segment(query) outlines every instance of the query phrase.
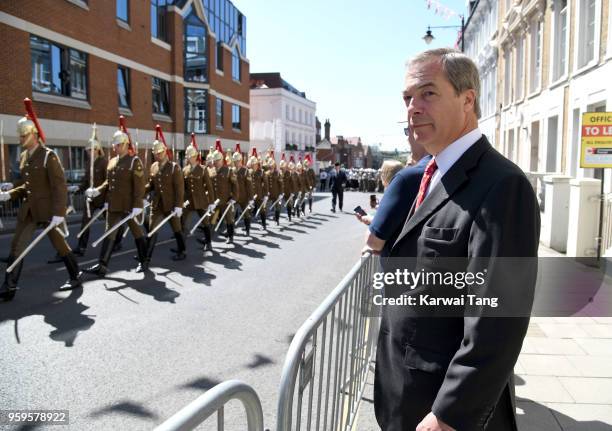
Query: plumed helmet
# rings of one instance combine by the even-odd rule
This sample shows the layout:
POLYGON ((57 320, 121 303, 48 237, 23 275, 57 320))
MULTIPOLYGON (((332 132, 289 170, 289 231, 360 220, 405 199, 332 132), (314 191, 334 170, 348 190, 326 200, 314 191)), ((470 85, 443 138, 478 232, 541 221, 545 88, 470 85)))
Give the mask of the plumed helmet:
POLYGON ((215 150, 212 157, 214 161, 216 161, 223 160, 224 156, 223 155, 223 148, 222 148, 220 139, 217 139, 215 145, 215 150))
POLYGON ((32 106, 32 102, 29 98, 25 98, 24 103, 26 111, 26 115, 18 120, 17 127, 17 132, 19 136, 24 136, 33 133, 37 133, 40 142, 45 143, 45 136, 43 131, 39 123, 36 115, 32 106))
POLYGON ((153 142, 152 147, 153 154, 157 154, 161 153, 166 152, 167 149, 163 142, 157 139, 153 142))
POLYGON ((121 130, 117 130, 113 135, 112 141, 112 145, 121 145, 125 144, 129 145, 130 141, 129 136, 121 130))
POLYGON ((231 160, 235 162, 238 162, 243 160, 242 154, 239 143, 237 143, 235 149, 234 153, 231 156, 231 160))
POLYGON ((251 156, 248 160, 247 165, 254 166, 260 163, 260 160, 255 156, 251 156))
POLYGON ((201 156, 199 152, 195 138, 195 133, 191 133, 191 140, 190 145, 186 148, 185 153, 186 157, 189 159, 195 156, 198 156, 198 162, 201 162, 201 156))

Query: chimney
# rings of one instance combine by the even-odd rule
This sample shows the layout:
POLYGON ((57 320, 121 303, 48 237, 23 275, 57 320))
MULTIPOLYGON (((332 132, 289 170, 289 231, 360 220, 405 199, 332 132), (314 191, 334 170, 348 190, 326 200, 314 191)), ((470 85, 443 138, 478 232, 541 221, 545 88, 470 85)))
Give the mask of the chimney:
POLYGON ((330 137, 330 124, 329 119, 326 119, 326 121, 324 125, 325 132, 325 139, 329 141, 331 140, 330 137))

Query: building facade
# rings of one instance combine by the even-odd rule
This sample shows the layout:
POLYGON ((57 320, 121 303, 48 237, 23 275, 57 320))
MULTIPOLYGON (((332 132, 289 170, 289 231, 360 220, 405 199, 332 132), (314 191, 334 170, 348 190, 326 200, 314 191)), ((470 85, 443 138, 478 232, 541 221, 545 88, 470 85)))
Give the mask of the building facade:
POLYGON ((282 78, 281 73, 251 73, 250 78, 250 116, 251 140, 252 144, 260 153, 273 148, 278 161, 281 155, 284 151, 288 161, 292 155, 297 160, 308 155, 312 158, 313 163, 316 159, 316 103, 308 99, 305 93, 298 90, 282 78))
MULTIPOLYGON (((609 169, 588 169, 580 167, 582 124, 582 113, 612 111, 612 88, 609 78, 612 72, 612 19, 609 0, 502 0, 498 2, 499 23, 496 34, 490 41, 497 51, 497 94, 496 109, 498 136, 495 142, 497 149, 527 172, 537 190, 543 212, 543 236, 554 237, 554 226, 570 226, 559 233, 563 238, 558 249, 579 256, 596 255, 598 237, 602 239, 601 253, 612 255, 612 174, 609 169), (580 190, 593 189, 592 194, 598 193, 601 182, 593 180, 603 180, 603 217, 600 217, 600 201, 581 197, 586 195, 580 190), (565 190, 559 207, 548 191, 557 188, 565 190), (603 234, 598 233, 599 225, 603 234)), ((471 20, 465 35, 487 34, 486 21, 471 20)), ((467 52, 481 65, 477 48, 467 52)), ((481 6, 481 1, 473 5, 474 17, 481 6)), ((481 127, 488 130, 487 119, 484 115, 481 127)))
POLYGON ((83 160, 83 149, 91 134, 91 124, 97 123, 100 137, 106 145, 116 128, 118 115, 124 115, 133 139, 139 142, 142 156, 144 146, 153 142, 155 124, 162 124, 168 143, 180 151, 189 141, 189 133, 196 132, 200 146, 210 147, 219 136, 228 147, 240 142, 243 149, 249 149, 249 62, 246 56, 246 17, 228 0, 7 0, 0 3, 0 57, 6 61, 0 62, 0 119, 4 124, 4 140, 8 145, 5 153, 11 172, 15 170, 18 138, 15 125, 18 118, 23 115, 23 97, 32 98, 51 147, 57 149, 67 170, 78 170, 83 160))

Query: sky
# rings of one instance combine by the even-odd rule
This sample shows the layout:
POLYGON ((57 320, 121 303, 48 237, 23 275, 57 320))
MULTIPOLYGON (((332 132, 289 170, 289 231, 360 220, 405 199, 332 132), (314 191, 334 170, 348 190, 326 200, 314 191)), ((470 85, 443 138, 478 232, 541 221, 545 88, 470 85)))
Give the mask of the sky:
POLYGON ((460 26, 460 18, 456 16, 448 18, 434 12, 435 3, 461 14, 466 13, 466 0, 431 0, 434 4, 430 10, 427 6, 427 0, 267 0, 263 1, 233 0, 234 5, 247 17, 247 53, 251 72, 280 72, 282 77, 317 104, 316 113, 322 124, 329 117, 331 125, 331 135, 360 136, 365 144, 381 144, 382 150, 407 150, 407 142, 403 132, 406 110, 401 96, 406 62, 413 55, 428 48, 454 46, 457 35, 456 29, 431 29, 436 39, 428 46, 422 39, 428 26, 460 26))

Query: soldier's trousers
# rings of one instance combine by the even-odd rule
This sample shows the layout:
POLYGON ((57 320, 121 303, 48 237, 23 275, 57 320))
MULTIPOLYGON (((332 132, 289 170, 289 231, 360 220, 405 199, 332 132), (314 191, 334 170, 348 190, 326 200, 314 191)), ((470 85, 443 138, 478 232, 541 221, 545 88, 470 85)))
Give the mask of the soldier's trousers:
POLYGON ((244 211, 244 217, 243 215, 242 220, 250 220, 252 215, 251 214, 251 209, 246 209, 248 205, 248 202, 246 203, 236 205, 241 209, 235 211, 238 218, 244 211))
MULTIPOLYGON (((186 233, 192 228, 188 225, 190 221, 193 212, 197 212, 198 216, 198 220, 206 213, 206 209, 194 209, 190 206, 184 210, 181 219, 181 223, 183 232, 186 233)), ((211 216, 207 217, 201 222, 200 226, 209 226, 211 223, 212 214, 211 216)))
MULTIPOLYGON (((122 219, 130 213, 119 212, 115 211, 111 212, 107 212, 106 225, 106 230, 109 230, 111 228, 122 219)), ((135 239, 142 237, 144 234, 142 227, 133 219, 130 219, 127 224, 132 234, 135 239)), ((120 228, 112 233, 107 237, 113 244, 118 234, 124 231, 120 228)))
MULTIPOLYGON (((155 207, 151 209, 149 224, 149 229, 152 230, 166 217, 171 213, 169 212, 164 212, 160 207, 155 207)), ((181 219, 177 217, 171 217, 169 222, 174 233, 178 233, 182 232, 181 219)))
MULTIPOLYGON (((10 254, 15 257, 18 257, 25 249, 31 241, 34 233, 36 229, 39 225, 32 218, 31 212, 28 211, 24 219, 17 221, 16 229, 11 243, 10 254)), ((58 254, 62 257, 68 255, 71 251, 71 249, 63 236, 58 230, 54 228, 47 235, 58 254)), ((44 227, 48 226, 48 222, 41 225, 44 227)), ((59 226, 58 229, 63 229, 63 226, 59 226)))
POLYGON ((257 199, 254 204, 255 210, 254 208, 254 212, 255 214, 260 207, 261 205, 261 210, 259 212, 260 217, 263 213, 264 218, 266 216, 267 212, 267 204, 263 206, 262 207, 263 198, 261 199, 257 199))
MULTIPOLYGON (((215 210, 214 214, 211 221, 212 224, 216 225, 228 206, 226 202, 222 204, 220 203, 215 210)), ((225 216, 224 221, 226 225, 233 225, 235 220, 234 215, 234 211, 230 208, 225 216)))
MULTIPOLYGON (((89 242, 90 230, 92 229, 86 229, 78 240, 78 247, 82 249, 86 248, 89 242)), ((82 215, 80 230, 82 230, 85 226, 91 219, 91 217, 88 217, 87 211, 85 208, 82 215)), ((90 209, 91 213, 91 216, 95 215, 102 207, 93 207, 93 205, 90 209)))

